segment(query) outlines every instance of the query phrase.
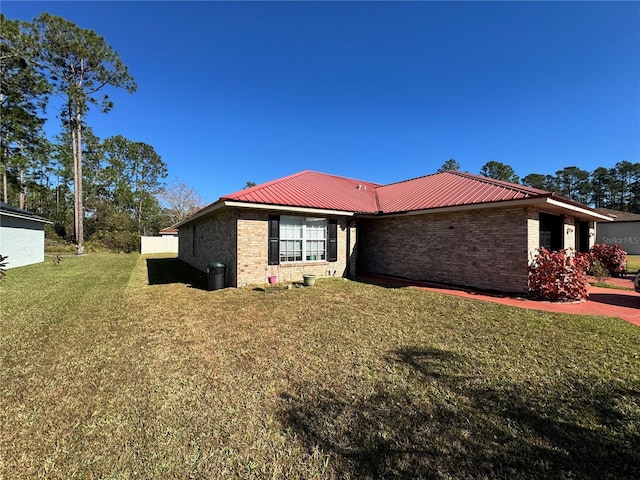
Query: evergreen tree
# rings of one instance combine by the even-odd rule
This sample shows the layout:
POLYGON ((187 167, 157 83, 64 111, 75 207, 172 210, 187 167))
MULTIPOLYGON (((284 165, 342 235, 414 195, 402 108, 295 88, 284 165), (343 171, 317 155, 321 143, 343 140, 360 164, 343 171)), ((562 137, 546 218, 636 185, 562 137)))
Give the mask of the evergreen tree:
POLYGON ((95 105, 103 112, 107 112, 114 106, 107 95, 98 98, 97 93, 107 85, 125 89, 130 92, 136 91, 136 84, 120 58, 119 54, 106 43, 105 39, 91 30, 82 29, 70 21, 44 12, 30 24, 25 24, 25 28, 32 39, 28 56, 48 80, 56 93, 63 95, 66 101, 66 107, 63 117, 63 122, 70 132, 71 142, 69 146, 73 156, 74 192, 74 238, 78 254, 83 253, 84 232, 83 163, 83 143, 82 136, 89 105, 95 105))
POLYGON ((18 195, 20 207, 24 207, 25 184, 24 177, 25 170, 29 168, 30 155, 47 147, 43 132, 44 111, 50 88, 49 84, 37 72, 24 56, 25 46, 29 43, 29 39, 20 28, 21 23, 4 18, 0 13, 0 162, 2 170, 2 180, 3 202, 9 202, 10 177, 13 181, 14 192, 18 195))
POLYGON ((140 142, 134 142, 119 135, 105 140, 104 147, 107 161, 105 178, 110 179, 114 205, 119 212, 129 212, 137 225, 137 231, 141 234, 147 234, 150 230, 155 218, 159 215, 159 205, 156 196, 162 189, 162 179, 167 176, 167 167, 160 157, 150 145, 140 142))
POLYGON ((438 169, 438 173, 441 173, 446 171, 455 170, 460 170, 460 166, 458 162, 454 159, 449 159, 438 169))
POLYGON ((548 175, 539 174, 535 173, 532 173, 522 178, 521 183, 526 186, 543 190, 548 190, 548 181, 549 183, 548 175))
POLYGON ((513 183, 519 183, 519 177, 515 173, 512 167, 503 163, 495 161, 489 161, 480 169, 480 174, 486 177, 513 183))
POLYGON ((589 194, 591 190, 591 186, 589 181, 590 173, 575 166, 570 166, 556 172, 556 176, 559 193, 563 196, 576 201, 584 203, 589 201, 589 194))

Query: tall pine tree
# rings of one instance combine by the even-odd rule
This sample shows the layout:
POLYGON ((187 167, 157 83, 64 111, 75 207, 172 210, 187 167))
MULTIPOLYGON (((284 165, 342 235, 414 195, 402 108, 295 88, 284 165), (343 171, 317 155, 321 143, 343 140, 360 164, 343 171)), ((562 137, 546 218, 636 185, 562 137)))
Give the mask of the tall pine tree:
POLYGON ((122 88, 130 92, 136 91, 136 85, 127 68, 122 62, 118 53, 106 43, 105 39, 91 30, 84 29, 63 18, 44 13, 29 24, 25 24, 25 28, 33 40, 28 57, 32 59, 37 67, 49 81, 55 92, 63 96, 66 102, 66 108, 62 119, 70 134, 74 180, 74 239, 78 255, 83 252, 84 234, 84 220, 82 135, 87 113, 90 105, 96 105, 104 114, 114 106, 107 95, 99 96, 98 92, 107 86, 122 88))

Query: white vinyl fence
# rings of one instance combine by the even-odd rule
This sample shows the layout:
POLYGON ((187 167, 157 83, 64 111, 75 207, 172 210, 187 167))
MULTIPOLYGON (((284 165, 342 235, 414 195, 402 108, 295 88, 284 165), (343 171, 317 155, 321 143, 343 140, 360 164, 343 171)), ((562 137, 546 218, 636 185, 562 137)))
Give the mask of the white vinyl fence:
POLYGON ((164 235, 162 236, 156 236, 152 237, 146 236, 141 236, 141 254, 159 253, 178 253, 178 237, 174 235, 164 235))

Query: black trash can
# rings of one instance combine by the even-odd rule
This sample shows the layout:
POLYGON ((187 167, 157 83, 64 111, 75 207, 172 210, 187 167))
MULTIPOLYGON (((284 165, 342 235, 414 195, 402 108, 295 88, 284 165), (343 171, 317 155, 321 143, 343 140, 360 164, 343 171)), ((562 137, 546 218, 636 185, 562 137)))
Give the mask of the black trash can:
POLYGON ((225 283, 226 265, 222 263, 218 262, 210 262, 207 267, 208 285, 208 290, 211 291, 225 288, 225 283))

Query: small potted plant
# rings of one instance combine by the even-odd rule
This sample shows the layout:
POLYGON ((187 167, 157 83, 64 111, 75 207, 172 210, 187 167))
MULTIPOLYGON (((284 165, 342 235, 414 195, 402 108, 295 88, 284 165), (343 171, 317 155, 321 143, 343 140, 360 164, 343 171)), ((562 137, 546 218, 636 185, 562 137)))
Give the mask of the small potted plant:
POLYGON ((316 279, 316 275, 312 274, 303 274, 303 285, 306 286, 311 286, 315 285, 316 279))
POLYGON ((303 278, 303 285, 306 286, 311 286, 315 285, 316 277, 316 275, 314 274, 305 273, 304 268, 304 264, 301 269, 303 278))
POLYGON ((269 275, 268 278, 268 280, 269 284, 273 285, 277 283, 277 276, 273 275, 269 275))

